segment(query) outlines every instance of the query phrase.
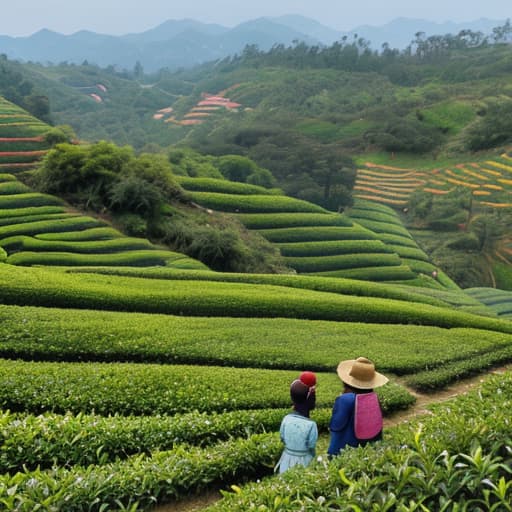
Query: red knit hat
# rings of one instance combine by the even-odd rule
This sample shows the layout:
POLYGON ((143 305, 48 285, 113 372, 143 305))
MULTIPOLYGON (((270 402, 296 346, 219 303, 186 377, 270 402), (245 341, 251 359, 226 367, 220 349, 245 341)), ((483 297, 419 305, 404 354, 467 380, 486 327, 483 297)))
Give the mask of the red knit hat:
POLYGON ((298 379, 309 387, 315 386, 316 384, 316 374, 310 371, 303 371, 298 379))

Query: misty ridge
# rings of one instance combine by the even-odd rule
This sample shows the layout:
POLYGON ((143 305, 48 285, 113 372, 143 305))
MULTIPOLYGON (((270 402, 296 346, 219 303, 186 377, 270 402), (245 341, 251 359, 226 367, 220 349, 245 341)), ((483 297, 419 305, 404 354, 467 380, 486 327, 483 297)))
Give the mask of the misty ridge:
POLYGON ((286 15, 278 17, 264 17, 247 21, 231 28, 216 24, 208 24, 190 19, 178 20, 169 20, 147 31, 119 36, 106 35, 84 30, 68 35, 43 29, 27 37, 0 36, 0 52, 11 59, 38 62, 43 64, 67 62, 79 64, 85 61, 104 67, 112 65, 120 69, 132 69, 138 61, 149 73, 165 67, 171 70, 189 67, 240 53, 246 45, 255 45, 264 52, 277 44, 289 45, 299 41, 311 45, 327 46, 344 37, 350 39, 357 37, 366 39, 374 49, 380 49, 384 42, 393 48, 403 49, 412 41, 416 32, 424 32, 427 36, 454 33, 464 29, 489 33, 505 20, 480 19, 471 22, 457 23, 453 22, 437 23, 420 19, 398 18, 382 26, 363 25, 346 32, 339 31, 309 18, 298 15, 286 15))

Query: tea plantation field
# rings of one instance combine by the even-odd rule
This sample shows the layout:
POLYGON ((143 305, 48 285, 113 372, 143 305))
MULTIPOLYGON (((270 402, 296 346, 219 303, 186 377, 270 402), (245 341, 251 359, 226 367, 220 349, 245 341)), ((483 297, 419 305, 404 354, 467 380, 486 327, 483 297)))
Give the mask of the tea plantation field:
POLYGON ((385 432, 385 442, 364 449, 350 450, 329 463, 323 453, 310 469, 277 477, 271 476, 282 447, 277 433, 282 417, 290 410, 289 385, 303 369, 315 370, 318 376, 317 407, 313 414, 322 435, 326 435, 333 401, 342 389, 335 370, 339 360, 366 355, 391 379, 378 393, 386 417, 415 403, 415 392, 437 391, 460 379, 512 361, 512 321, 477 289, 467 294, 442 275, 437 282, 427 275, 429 262, 390 209, 359 199, 349 216, 327 212, 314 205, 269 191, 211 180, 183 182, 199 204, 235 214, 249 229, 255 229, 277 245, 298 274, 278 275, 219 273, 188 257, 120 233, 105 222, 70 209, 61 199, 31 191, 16 178, 11 161, 9 171, 0 175, 0 507, 3 511, 62 511, 149 510, 207 490, 233 491, 212 507, 217 510, 416 510, 510 510, 510 429, 511 375, 502 374, 485 383, 480 392, 438 409, 435 415, 385 432))

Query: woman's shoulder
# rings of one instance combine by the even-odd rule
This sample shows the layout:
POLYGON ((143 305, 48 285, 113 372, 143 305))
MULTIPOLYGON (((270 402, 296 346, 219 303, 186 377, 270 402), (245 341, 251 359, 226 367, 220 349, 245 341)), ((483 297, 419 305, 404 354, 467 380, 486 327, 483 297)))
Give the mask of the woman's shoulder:
POLYGON ((355 393, 343 393, 337 397, 336 400, 337 402, 345 404, 350 404, 355 403, 356 396, 355 393))
POLYGON ((312 419, 304 416, 294 412, 293 412, 286 415, 283 420, 284 422, 284 420, 292 422, 292 421, 299 422, 306 422, 317 423, 312 419))

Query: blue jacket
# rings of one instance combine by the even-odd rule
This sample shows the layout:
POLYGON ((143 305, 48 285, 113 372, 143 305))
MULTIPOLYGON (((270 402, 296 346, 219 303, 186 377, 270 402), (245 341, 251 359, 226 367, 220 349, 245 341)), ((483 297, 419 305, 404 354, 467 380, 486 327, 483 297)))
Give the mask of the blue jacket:
POLYGON ((334 405, 329 427, 330 431, 330 444, 328 450, 328 455, 336 455, 346 446, 359 446, 359 441, 355 438, 354 427, 354 419, 355 399, 356 395, 353 393, 344 393, 336 398, 334 405))

